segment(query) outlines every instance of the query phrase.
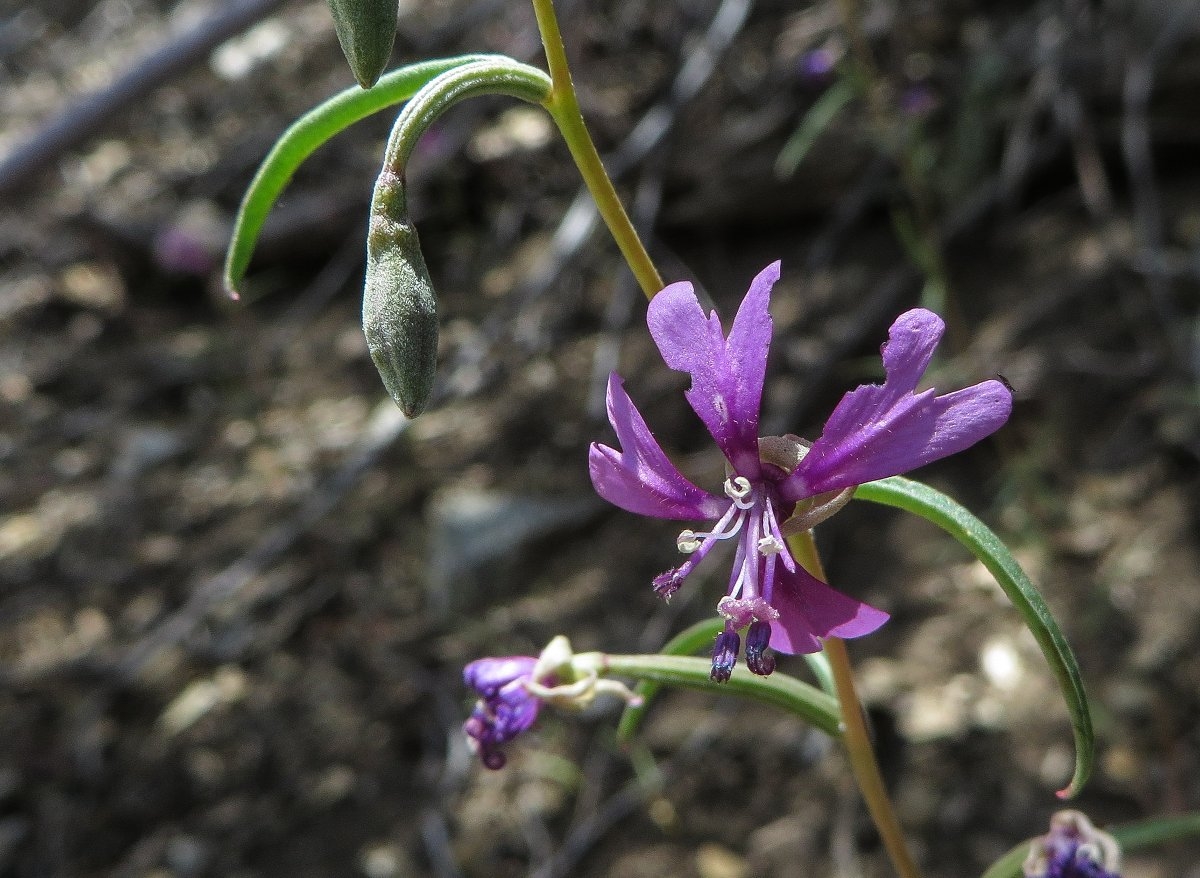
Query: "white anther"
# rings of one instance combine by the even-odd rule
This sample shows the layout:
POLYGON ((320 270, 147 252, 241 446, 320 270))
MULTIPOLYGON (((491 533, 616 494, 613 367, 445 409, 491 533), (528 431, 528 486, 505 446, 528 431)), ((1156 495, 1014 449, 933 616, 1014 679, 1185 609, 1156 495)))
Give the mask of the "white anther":
POLYGON ((757 545, 758 552, 765 556, 777 554, 783 551, 785 547, 783 543, 773 535, 768 535, 759 539, 757 545))
POLYGON ((737 476, 725 481, 724 490, 727 495, 739 509, 749 509, 753 507, 752 493, 753 489, 748 479, 741 476, 737 476))
POLYGON ((698 550, 702 543, 693 530, 687 529, 681 531, 677 538, 677 547, 679 552, 686 554, 690 554, 698 550))

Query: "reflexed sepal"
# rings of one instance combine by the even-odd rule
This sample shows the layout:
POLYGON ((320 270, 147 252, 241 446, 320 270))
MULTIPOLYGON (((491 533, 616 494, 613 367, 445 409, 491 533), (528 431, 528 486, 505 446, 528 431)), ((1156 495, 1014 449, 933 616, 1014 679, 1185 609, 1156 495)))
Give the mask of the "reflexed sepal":
POLYGON ((437 303, 432 284, 420 247, 417 233, 404 208, 403 179, 385 172, 377 185, 377 191, 393 189, 394 198, 376 198, 368 231, 366 277, 363 302, 363 328, 371 356, 390 395, 407 416, 414 417, 424 410, 429 398, 435 374, 438 337, 437 303))
POLYGON ((398 11, 398 0, 328 0, 338 39, 344 54, 357 81, 365 89, 370 88, 378 81, 390 58, 396 34, 398 11))

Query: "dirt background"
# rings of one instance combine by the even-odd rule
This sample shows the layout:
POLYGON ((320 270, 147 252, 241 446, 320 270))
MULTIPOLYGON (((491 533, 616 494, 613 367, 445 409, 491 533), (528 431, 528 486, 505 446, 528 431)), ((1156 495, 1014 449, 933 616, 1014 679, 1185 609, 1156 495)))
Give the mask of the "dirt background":
MULTIPOLYGON (((444 314, 437 404, 409 425, 386 400, 358 328, 365 209, 390 121, 386 112, 334 140, 307 163, 271 218, 242 304, 222 297, 218 270, 232 215, 257 162, 292 118, 351 82, 322 2, 263 3, 252 29, 99 112, 61 149, 38 133, 82 97, 147 69, 137 60, 192 33, 223 7, 193 2, 47 0, 0 14, 0 156, 36 137, 41 165, 0 176, 0 874, 16 876, 695 876, 699 878, 890 875, 841 757, 825 738, 768 709, 686 692, 660 698, 632 752, 615 747, 612 704, 577 717, 547 713, 499 774, 479 769, 458 730, 470 707, 459 670, 477 656, 533 652, 562 632, 580 649, 649 650, 710 611, 724 580, 715 563, 667 607, 651 595, 650 577, 674 563, 673 527, 609 509, 589 491, 586 444, 610 436, 602 414, 603 379, 614 366, 681 467, 700 482, 720 474, 720 460, 646 337, 642 302, 606 233, 570 207, 580 188, 565 150, 537 113, 492 100, 457 107, 425 140, 412 170, 412 200, 444 314)), ((921 475, 964 501, 1010 540, 1078 651, 1099 730, 1097 773, 1078 803, 1103 823, 1200 808, 1198 482, 1200 478, 1200 112, 1200 31, 1195 2, 867 3, 854 15, 876 64, 866 91, 825 125, 794 172, 778 172, 780 151, 847 76, 821 70, 850 44, 835 3, 563 2, 562 17, 584 111, 666 276, 693 279, 727 315, 766 262, 783 259, 765 418, 767 431, 814 435, 842 392, 878 376, 877 348, 892 317, 922 300, 922 270, 941 263, 950 333, 933 376, 947 388, 1001 373, 1016 387, 1016 413, 998 437, 921 475), (915 217, 916 235, 898 235, 896 216, 915 217)), ((1034 643, 980 566, 925 522, 854 503, 819 534, 834 584, 893 613, 883 632, 851 645, 899 811, 928 878, 968 877, 1045 824, 1072 763, 1069 721, 1034 643)), ((540 63, 532 10, 518 0, 403 3, 394 62, 488 49, 540 63)), ((1132 856, 1126 878, 1200 876, 1200 846, 1182 844, 1132 856)))

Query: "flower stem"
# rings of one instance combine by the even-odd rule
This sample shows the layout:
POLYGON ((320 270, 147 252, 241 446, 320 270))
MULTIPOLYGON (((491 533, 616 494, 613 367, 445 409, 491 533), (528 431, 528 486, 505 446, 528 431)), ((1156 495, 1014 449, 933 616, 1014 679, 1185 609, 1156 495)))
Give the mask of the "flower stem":
POLYGON ((544 104, 556 123, 604 221, 646 297, 651 298, 665 285, 632 224, 603 165, 583 119, 572 80, 552 0, 533 0, 533 5, 553 84, 549 99, 544 104))
MULTIPOLYGON (((830 662, 842 716, 842 736, 853 774, 894 868, 901 878, 920 878, 920 874, 908 849, 897 817, 886 790, 874 753, 855 686, 848 652, 844 641, 836 637, 824 639, 824 651, 830 662)), ((788 538, 797 560, 811 573, 823 581, 827 580, 810 530, 788 538)))

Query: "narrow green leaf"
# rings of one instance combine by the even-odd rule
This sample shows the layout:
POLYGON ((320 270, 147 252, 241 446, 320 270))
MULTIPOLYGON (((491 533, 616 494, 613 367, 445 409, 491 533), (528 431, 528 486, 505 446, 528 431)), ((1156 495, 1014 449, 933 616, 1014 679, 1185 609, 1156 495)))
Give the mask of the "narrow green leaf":
POLYGON ((1115 837, 1123 851, 1130 851, 1149 847, 1184 838, 1200 836, 1200 812, 1192 812, 1187 814, 1152 818, 1111 828, 1105 830, 1115 837))
MULTIPOLYGON (((703 651, 710 654, 716 636, 724 629, 725 620, 717 615, 696 623, 674 637, 659 652, 664 655, 681 656, 691 656, 703 651)), ((661 684, 643 679, 635 686, 635 692, 643 699, 640 705, 626 707, 619 722, 616 735, 618 743, 624 745, 630 741, 638 729, 651 701, 661 688, 661 684)), ((822 652, 801 656, 808 664, 823 691, 836 701, 836 691, 828 660, 822 652)))
POLYGON ((791 177, 820 137, 841 111, 856 95, 855 86, 847 80, 840 80, 834 84, 817 100, 803 117, 798 127, 781 150, 775 162, 775 173, 778 178, 791 177))
POLYGON ((1033 839, 1029 839, 1019 844, 1006 853, 1001 859, 992 864, 981 878, 1022 878, 1024 873, 1022 866, 1029 854, 1033 839))
POLYGON ((1091 773, 1094 755, 1094 731, 1082 680, 1076 659, 1041 595, 997 535, 982 522, 954 500, 922 483, 899 477, 894 477, 858 486, 855 498, 896 507, 923 517, 946 531, 971 551, 991 573, 1017 609, 1036 639, 1058 682, 1072 721, 1076 752, 1075 771, 1070 784, 1058 793, 1060 798, 1069 798, 1079 791, 1091 773))
POLYGON ((465 64, 496 57, 489 55, 465 55, 459 57, 429 61, 404 67, 386 75, 369 91, 354 87, 341 92, 307 113, 286 130, 264 160, 243 197, 234 225, 231 242, 226 257, 224 280, 227 291, 234 297, 249 265, 259 235, 271 208, 290 181, 297 168, 317 149, 335 135, 355 123, 383 109, 403 103, 438 75, 465 64))
MULTIPOLYGON (((1136 822, 1103 828, 1116 839, 1123 853, 1147 848, 1183 838, 1200 836, 1200 812, 1193 812, 1188 814, 1154 818, 1136 822)), ((991 866, 980 878, 1023 878, 1022 866, 1035 839, 1029 839, 1017 845, 991 866)))
POLYGON ((352 72, 363 89, 369 89, 378 81, 390 58, 395 38, 398 16, 398 0, 328 0, 338 39, 352 72))
MULTIPOLYGON (((660 652, 665 655, 686 656, 694 655, 702 650, 711 650, 715 637, 724 628, 725 620, 718 616, 712 616, 693 625, 681 632, 664 645, 660 652)), ((639 706, 626 706, 618 725, 616 735, 618 743, 623 745, 629 741, 636 732, 653 698, 661 688, 661 684, 647 680, 642 680, 635 686, 635 692, 643 699, 639 706)))
POLYGON ((708 658, 658 655, 608 655, 606 663, 606 673, 632 676, 644 681, 699 690, 715 695, 734 695, 779 707, 803 719, 832 737, 841 739, 838 701, 816 687, 778 672, 766 677, 754 675, 742 668, 736 669, 728 682, 719 684, 710 681, 711 663, 708 658))
POLYGON ((804 654, 803 657, 817 681, 821 689, 832 697, 837 698, 836 684, 831 666, 826 654, 822 652, 804 654))

